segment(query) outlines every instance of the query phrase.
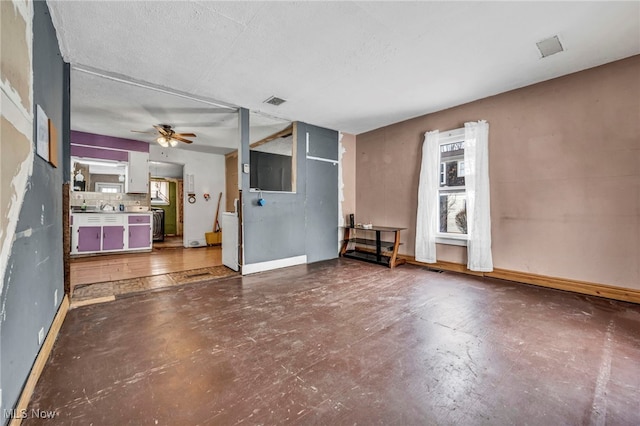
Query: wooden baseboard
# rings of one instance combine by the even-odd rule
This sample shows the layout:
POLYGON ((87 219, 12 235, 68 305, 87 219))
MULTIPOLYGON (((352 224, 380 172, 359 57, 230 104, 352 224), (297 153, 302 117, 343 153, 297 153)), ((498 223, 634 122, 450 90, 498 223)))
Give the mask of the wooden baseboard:
MULTIPOLYGON (((36 385, 47 361, 50 355, 55 341, 68 311, 70 305, 68 295, 65 295, 53 321, 46 338, 38 354, 21 394, 17 404, 15 408, 17 413, 23 412, 22 410, 26 411, 36 385)), ((20 426, 22 419, 18 418, 14 418, 9 423, 10 426, 20 426)))
POLYGON ((494 269, 494 271, 483 274, 488 277, 501 279, 550 288, 591 295, 640 304, 640 290, 574 280, 540 275, 500 269, 494 269))
POLYGON ((438 260, 436 263, 427 263, 416 261, 414 256, 398 255, 398 257, 404 258, 407 263, 430 268, 430 269, 447 271, 463 273, 471 275, 480 276, 484 276, 484 272, 480 272, 472 271, 467 269, 466 265, 461 264, 453 262, 443 261, 438 260))
POLYGON ((527 284, 584 294, 602 297, 617 300, 640 304, 640 290, 626 288, 614 286, 555 277, 541 275, 496 268, 491 272, 481 272, 471 271, 467 269, 466 265, 453 262, 441 261, 431 264, 416 261, 413 256, 402 255, 407 261, 407 263, 427 267, 432 269, 449 271, 512 281, 527 284))

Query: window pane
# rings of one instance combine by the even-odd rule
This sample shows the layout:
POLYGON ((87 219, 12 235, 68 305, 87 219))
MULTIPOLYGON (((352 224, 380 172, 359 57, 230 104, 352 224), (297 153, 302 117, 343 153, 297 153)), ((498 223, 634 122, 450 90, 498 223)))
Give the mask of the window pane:
POLYGON ((467 233, 466 200, 466 194, 463 192, 447 192, 445 193, 441 193, 439 199, 439 231, 445 233, 451 233, 463 235, 467 233))
POLYGON ((448 187, 465 186, 464 168, 464 161, 452 160, 441 163, 440 187, 448 187), (444 174, 442 171, 444 167, 444 174))
POLYGON ((465 186, 464 171, 464 142, 458 142, 440 145, 440 158, 441 162, 440 179, 440 186, 443 187, 465 186))

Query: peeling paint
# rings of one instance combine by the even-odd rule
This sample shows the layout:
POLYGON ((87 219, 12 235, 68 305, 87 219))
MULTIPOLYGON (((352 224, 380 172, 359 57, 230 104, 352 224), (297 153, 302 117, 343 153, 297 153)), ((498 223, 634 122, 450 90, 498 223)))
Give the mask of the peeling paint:
POLYGON ((33 231, 32 228, 29 228, 24 231, 19 232, 15 233, 14 237, 14 241, 21 238, 28 238, 32 236, 33 235, 33 231))
MULTIPOLYGON (((0 119, 0 151, 2 155, 0 161, 0 176, 2 191, 0 195, 0 278, 4 276, 20 212, 24 198, 28 180, 32 173, 34 156, 31 139, 23 136, 3 115, 0 119)), ((1 294, 4 282, 0 279, 0 292, 1 294)))
POLYGON ((0 84, 0 171, 0 293, 2 293, 5 275, 20 211, 23 203, 27 185, 33 170, 34 153, 32 140, 33 118, 32 112, 33 86, 32 52, 33 46, 32 30, 33 12, 33 3, 24 1, 0 1, 1 15, 0 84))
MULTIPOLYGON (((340 131, 338 139, 338 200, 339 201, 338 206, 338 225, 343 227, 345 221, 343 212, 344 192, 343 165, 343 155, 346 151, 342 143, 343 138, 344 134, 340 131)), ((341 234, 339 238, 340 241, 341 234)))
POLYGON ((30 113, 32 106, 32 73, 31 54, 32 44, 31 27, 32 17, 30 6, 22 2, 1 1, 0 6, 0 18, 1 22, 0 31, 1 36, 0 49, 2 53, 0 60, 0 73, 3 87, 11 87, 17 95, 17 100, 30 113))

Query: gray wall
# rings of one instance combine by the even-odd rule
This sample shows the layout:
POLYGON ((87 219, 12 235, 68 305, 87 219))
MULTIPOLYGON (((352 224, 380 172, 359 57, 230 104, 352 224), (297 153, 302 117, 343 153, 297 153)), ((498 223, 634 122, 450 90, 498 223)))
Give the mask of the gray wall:
MULTIPOLYGON (((338 237, 337 229, 338 225, 338 135, 336 131, 318 128, 311 128, 309 132, 308 151, 307 156, 312 157, 306 160, 307 189, 306 194, 306 247, 307 261, 310 263, 337 257, 338 237)), ((305 139, 307 135, 302 135, 305 139)))
MULTIPOLYGON (((2 390, 2 409, 14 408, 40 348, 38 344, 38 333, 42 326, 46 335, 63 296, 62 197, 63 166, 61 161, 59 167, 55 168, 36 155, 34 159, 33 174, 30 179, 17 225, 16 234, 4 279, 3 291, 1 295, 3 311, 0 326, 0 386, 2 390), (54 305, 54 293, 57 289, 58 296, 57 305, 54 305)), ((51 22, 47 5, 44 1, 35 1, 34 6, 33 40, 34 103, 41 105, 58 130, 58 158, 63 159, 63 135, 68 134, 63 125, 65 86, 65 65, 59 52, 55 31, 51 22)))
MULTIPOLYGON (((338 137, 337 132, 298 122, 297 127, 297 138, 294 142, 297 148, 296 166, 297 170, 296 193, 262 193, 263 197, 266 201, 266 206, 257 206, 259 193, 249 191, 249 176, 242 173, 244 244, 244 252, 245 264, 251 264, 299 256, 307 255, 309 262, 337 257, 337 228, 338 224, 337 201, 337 166, 334 179, 324 180, 309 179, 307 174, 306 145, 306 133, 309 132, 311 140, 317 135, 322 135, 326 146, 317 148, 330 152, 334 150, 337 159, 338 145, 338 137), (324 203, 319 212, 324 218, 319 222, 307 221, 307 191, 313 192, 314 200, 325 199, 333 199, 336 203, 324 203), (316 240, 308 248, 307 235, 310 231, 330 234, 332 238, 316 240)), ((249 157, 249 138, 241 137, 241 161, 247 164, 249 157)))

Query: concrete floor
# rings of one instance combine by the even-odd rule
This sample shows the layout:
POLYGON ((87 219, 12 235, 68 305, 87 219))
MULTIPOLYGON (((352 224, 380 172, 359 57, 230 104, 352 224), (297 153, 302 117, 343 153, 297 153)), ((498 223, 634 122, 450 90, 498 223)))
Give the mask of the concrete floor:
MULTIPOLYGON (((69 312, 28 408, 57 414, 48 424, 140 425, 245 424, 484 424, 491 425, 514 424, 544 425, 583 424, 640 425, 640 306, 497 280, 430 271, 406 264, 393 270, 353 260, 341 259, 139 295, 100 305, 81 307, 69 312)), ((39 423, 31 416, 23 424, 39 423)))

